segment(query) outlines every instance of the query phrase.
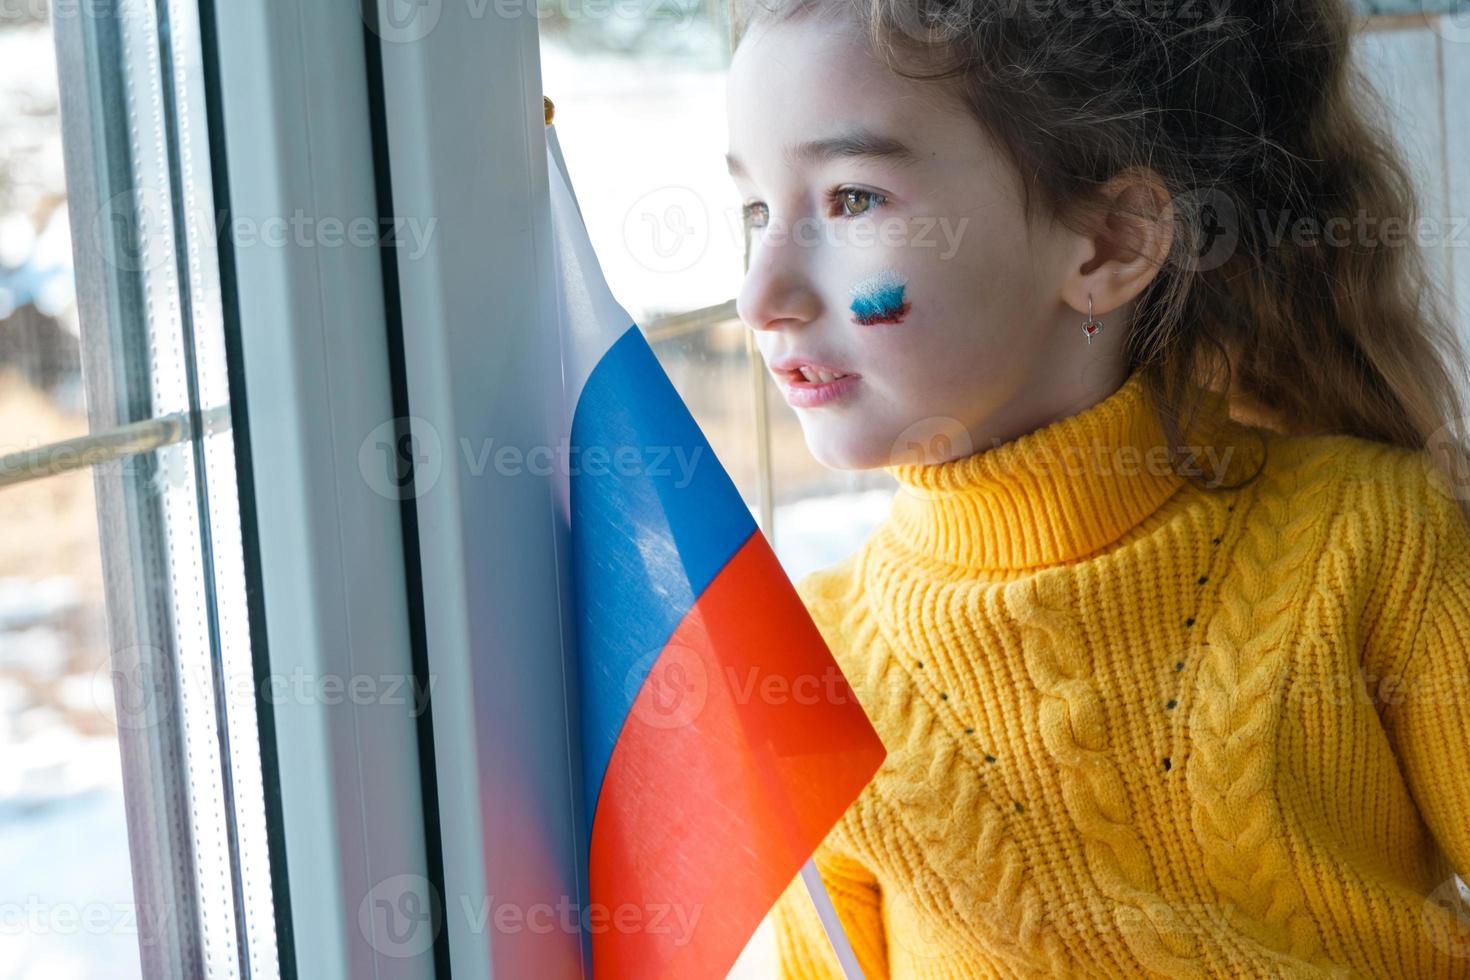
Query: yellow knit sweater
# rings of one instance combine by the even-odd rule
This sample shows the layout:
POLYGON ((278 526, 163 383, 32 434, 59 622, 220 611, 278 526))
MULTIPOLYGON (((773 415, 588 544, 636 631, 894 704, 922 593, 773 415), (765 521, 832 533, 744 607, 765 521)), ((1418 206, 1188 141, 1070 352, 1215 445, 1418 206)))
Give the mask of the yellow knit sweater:
MULTIPOLYGON (((1470 876, 1470 535, 1450 487, 1421 454, 1346 436, 1284 437, 1232 421, 1216 399, 1191 434, 1201 478, 1229 484, 1264 468, 1239 489, 1204 489, 1172 473, 1137 373, 1100 403, 998 447, 937 466, 889 466, 900 485, 889 517, 849 559, 801 579, 797 587, 889 750, 887 762, 819 848, 816 860, 868 977, 1470 977, 1470 908, 1458 895, 1454 871, 1470 876)), ((782 971, 788 977, 841 976, 799 878, 772 911, 782 971)))

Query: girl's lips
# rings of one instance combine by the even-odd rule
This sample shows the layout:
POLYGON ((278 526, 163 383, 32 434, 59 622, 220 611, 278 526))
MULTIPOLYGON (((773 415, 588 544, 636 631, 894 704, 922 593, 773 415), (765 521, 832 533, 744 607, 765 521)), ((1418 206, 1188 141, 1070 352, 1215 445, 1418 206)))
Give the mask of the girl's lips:
POLYGON ((826 403, 847 394, 857 385, 860 375, 841 368, 815 361, 801 355, 788 355, 770 363, 770 370, 780 383, 786 400, 794 407, 812 407, 826 403), (802 371, 803 367, 812 373, 841 374, 845 376, 824 382, 807 380, 802 371))
POLYGON ((813 382, 805 380, 798 372, 789 372, 783 379, 783 394, 790 405, 797 408, 807 408, 819 406, 840 398, 848 394, 858 385, 860 375, 850 374, 825 382, 813 382))

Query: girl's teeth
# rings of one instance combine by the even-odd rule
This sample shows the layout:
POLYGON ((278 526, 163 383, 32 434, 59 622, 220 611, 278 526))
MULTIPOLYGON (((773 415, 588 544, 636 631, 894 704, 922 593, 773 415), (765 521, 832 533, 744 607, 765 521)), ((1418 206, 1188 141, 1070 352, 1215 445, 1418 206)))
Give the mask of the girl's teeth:
POLYGON ((816 370, 806 367, 801 367, 801 373, 807 382, 827 383, 838 378, 845 377, 843 373, 816 370))

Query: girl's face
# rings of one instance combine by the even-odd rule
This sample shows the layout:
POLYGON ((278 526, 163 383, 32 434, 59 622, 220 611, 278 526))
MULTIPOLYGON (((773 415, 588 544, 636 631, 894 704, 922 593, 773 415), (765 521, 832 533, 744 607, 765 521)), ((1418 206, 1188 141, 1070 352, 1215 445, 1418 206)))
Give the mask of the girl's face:
POLYGON ((936 83, 905 80, 874 60, 857 28, 830 19, 803 17, 750 30, 734 55, 728 82, 729 164, 751 228, 749 271, 736 303, 781 391, 795 408, 813 456, 830 467, 860 469, 901 462, 939 462, 985 449, 1088 405, 1122 383, 1120 328, 1100 331, 1089 345, 1081 329, 1093 281, 1075 274, 1092 257, 1092 243, 1061 228, 1027 227, 1018 178, 977 124, 936 83), (1062 299, 1080 290, 1081 315, 1062 299))

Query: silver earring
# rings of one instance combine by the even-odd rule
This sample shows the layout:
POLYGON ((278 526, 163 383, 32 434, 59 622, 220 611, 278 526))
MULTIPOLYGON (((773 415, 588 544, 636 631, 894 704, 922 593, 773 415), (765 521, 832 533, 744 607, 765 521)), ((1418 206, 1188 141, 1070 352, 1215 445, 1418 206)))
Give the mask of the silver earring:
POLYGON ((1101 330, 1103 326, 1102 322, 1093 316, 1093 303, 1091 294, 1089 294, 1089 316, 1082 326, 1082 329, 1090 346, 1093 336, 1101 330))

